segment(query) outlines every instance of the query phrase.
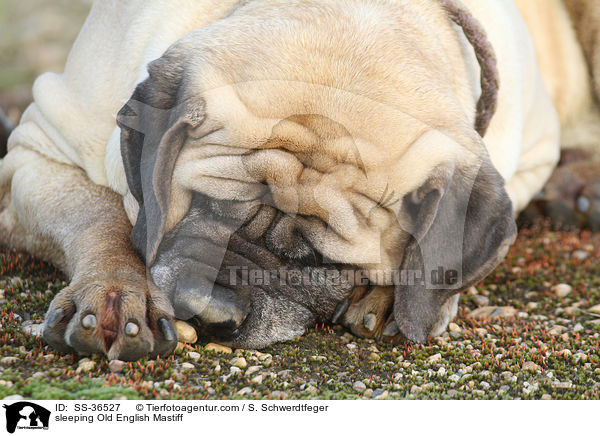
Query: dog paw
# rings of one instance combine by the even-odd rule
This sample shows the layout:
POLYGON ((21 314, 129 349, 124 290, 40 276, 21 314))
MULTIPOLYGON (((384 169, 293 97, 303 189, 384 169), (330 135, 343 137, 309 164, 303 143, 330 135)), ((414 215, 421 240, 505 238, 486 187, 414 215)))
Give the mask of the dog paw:
POLYGON ((355 288, 348 301, 349 303, 345 312, 341 318, 341 324, 347 328, 357 336, 367 338, 385 339, 394 338, 399 335, 399 330, 394 319, 393 312, 393 304, 394 298, 393 287, 385 287, 377 286, 370 289, 363 287, 359 287, 355 288))
POLYGON ((85 354, 90 353, 103 353, 110 359, 117 359, 131 361, 147 356, 168 355, 173 351, 177 343, 177 338, 171 306, 168 301, 152 283, 148 283, 145 278, 128 276, 127 278, 89 278, 75 281, 56 295, 46 314, 43 329, 43 336, 50 345, 59 351, 85 354))
POLYGON ((594 231, 600 230, 600 162, 594 161, 583 161, 577 160, 573 162, 569 161, 555 170, 541 194, 537 196, 523 213, 525 222, 533 222, 539 217, 548 217, 554 227, 588 228, 594 231))

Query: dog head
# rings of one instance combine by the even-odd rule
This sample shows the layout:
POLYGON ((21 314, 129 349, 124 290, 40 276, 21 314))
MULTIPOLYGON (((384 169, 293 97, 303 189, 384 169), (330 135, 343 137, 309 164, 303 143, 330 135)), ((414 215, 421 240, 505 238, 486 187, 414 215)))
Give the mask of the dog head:
POLYGON ((398 14, 376 16, 372 21, 360 19, 360 11, 331 11, 320 6, 308 19, 292 7, 254 10, 251 2, 224 20, 187 35, 149 66, 149 77, 139 85, 117 118, 122 132, 122 155, 130 193, 125 200, 134 227, 131 239, 147 263, 156 284, 171 296, 177 318, 194 319, 208 336, 242 347, 260 347, 301 334, 308 325, 331 318, 336 308, 359 284, 394 287, 393 315, 401 332, 408 338, 422 343, 437 327, 440 312, 451 296, 486 276, 504 256, 515 235, 511 204, 500 175, 492 166, 480 136, 473 129, 473 116, 465 116, 464 105, 444 69, 433 68, 422 47, 388 30, 397 26, 398 14))

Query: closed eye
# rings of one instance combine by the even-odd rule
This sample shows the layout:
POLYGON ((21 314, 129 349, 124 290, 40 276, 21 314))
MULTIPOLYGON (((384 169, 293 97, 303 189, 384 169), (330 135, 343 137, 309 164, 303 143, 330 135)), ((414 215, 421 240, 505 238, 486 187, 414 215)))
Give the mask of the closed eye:
POLYGON ((389 208, 395 204, 399 202, 399 197, 395 198, 395 191, 388 192, 389 190, 389 184, 386 184, 386 186, 382 194, 380 199, 378 200, 377 205, 379 207, 385 208, 389 208))

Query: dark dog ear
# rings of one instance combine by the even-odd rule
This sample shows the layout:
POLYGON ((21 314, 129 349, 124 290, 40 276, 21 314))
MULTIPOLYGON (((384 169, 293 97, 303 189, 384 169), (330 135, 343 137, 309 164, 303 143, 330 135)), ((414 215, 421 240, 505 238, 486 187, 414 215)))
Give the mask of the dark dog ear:
POLYGON ((205 110, 202 98, 183 98, 183 66, 179 58, 166 54, 148 66, 149 77, 137 86, 131 98, 119 112, 117 118, 117 123, 121 130, 121 152, 129 188, 139 205, 139 213, 132 232, 132 239, 135 247, 145 258, 148 265, 152 264, 158 247, 163 236, 169 205, 172 173, 179 153, 184 145, 189 130, 203 123, 205 110))
POLYGON ((449 297, 483 279, 503 258, 516 236, 516 227, 513 217, 512 205, 504 188, 504 180, 490 164, 484 161, 475 177, 470 177, 453 168, 438 168, 426 183, 417 190, 405 196, 403 200, 403 210, 408 216, 412 226, 409 230, 412 236, 404 252, 400 282, 395 285, 394 316, 399 328, 406 338, 418 343, 425 342, 438 320, 442 307, 449 297))

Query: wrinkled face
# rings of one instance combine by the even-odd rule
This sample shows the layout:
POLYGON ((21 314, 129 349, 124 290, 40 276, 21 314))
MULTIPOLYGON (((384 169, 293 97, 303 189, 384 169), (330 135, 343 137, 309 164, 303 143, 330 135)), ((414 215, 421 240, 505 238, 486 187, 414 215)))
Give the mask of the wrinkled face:
MULTIPOLYGON (((502 259, 515 234, 511 205, 503 187, 504 182, 492 165, 476 132, 452 121, 452 114, 458 112, 449 99, 445 111, 417 98, 395 106, 389 101, 402 101, 402 87, 375 75, 311 68, 291 62, 275 62, 256 45, 248 56, 230 57, 204 54, 204 36, 192 35, 149 66, 150 77, 140 85, 117 119, 122 130, 122 154, 130 193, 125 200, 134 227, 132 240, 145 259, 155 284, 170 296, 177 318, 193 321, 205 336, 242 347, 261 347, 302 334, 309 325, 330 320, 357 287, 390 287, 394 296, 390 310, 401 333, 411 340, 424 341, 439 322, 439 313, 453 294, 483 278, 502 259), (434 118, 442 123, 449 118, 446 132, 426 121, 434 118)), ((400 77, 419 73, 402 71, 400 77)))

